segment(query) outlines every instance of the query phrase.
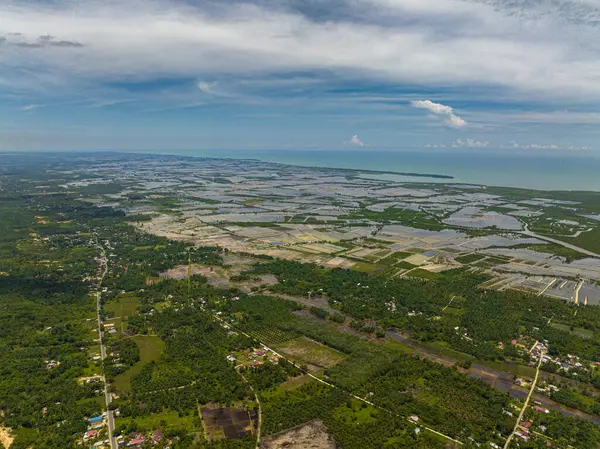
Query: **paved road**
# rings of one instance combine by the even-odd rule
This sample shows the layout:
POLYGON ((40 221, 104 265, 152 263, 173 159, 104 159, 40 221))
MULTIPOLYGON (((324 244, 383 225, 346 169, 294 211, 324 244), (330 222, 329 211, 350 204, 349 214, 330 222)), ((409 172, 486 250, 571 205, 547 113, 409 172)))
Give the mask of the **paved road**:
MULTIPOLYGON (((486 383, 493 388, 508 394, 512 397, 523 399, 527 397, 529 391, 514 384, 514 374, 507 372, 491 368, 480 364, 475 363, 467 370, 463 370, 468 376, 478 379, 486 383)), ((449 367, 455 365, 459 361, 446 356, 433 353, 426 347, 397 331, 388 331, 386 336, 390 339, 412 347, 415 351, 415 355, 420 356, 449 367)), ((551 399, 547 396, 536 392, 533 395, 534 400, 541 402, 544 407, 554 410, 565 416, 582 419, 600 426, 600 417, 593 415, 587 414, 579 410, 568 407, 551 399)), ((576 383, 576 381, 553 374, 541 371, 540 376, 544 379, 548 380, 555 379, 571 383, 576 383)))
MULTIPOLYGON (((305 370, 294 362, 271 348, 268 349, 279 358, 283 359, 313 379, 332 388, 341 390, 356 399, 373 407, 394 415, 399 416, 387 409, 377 405, 370 401, 362 397, 356 395, 334 384, 328 382, 320 378, 305 370)), ((265 343, 260 341, 256 336, 252 336, 234 326, 208 310, 204 309, 206 312, 210 313, 213 318, 221 323, 225 324, 245 336, 253 339, 266 348, 268 347, 265 343)), ((419 427, 423 428, 458 445, 463 445, 462 442, 435 430, 423 424, 419 424, 419 427)), ((412 424, 417 425, 407 417, 405 417, 406 421, 412 424)))
MULTIPOLYGON (((101 359, 103 363, 106 356, 106 347, 104 341, 104 332, 101 314, 101 308, 102 304, 101 299, 101 285, 107 271, 107 265, 105 251, 103 247, 98 242, 98 246, 101 251, 102 257, 104 259, 102 276, 98 285, 98 291, 96 292, 97 306, 97 321, 101 352, 101 359)), ((108 408, 108 406, 112 401, 112 396, 110 392, 110 385, 107 381, 104 373, 102 376, 104 383, 104 394, 107 407, 107 413, 108 435, 111 449, 119 449, 114 434, 115 427, 114 418, 114 412, 108 408)))
MULTIPOLYGON (((107 405, 107 413, 108 432, 111 449, 117 449, 118 446, 114 436, 114 431, 115 427, 114 420, 114 412, 108 408, 108 405, 112 402, 112 397, 110 391, 110 386, 103 373, 102 377, 105 385, 104 391, 105 401, 107 405)), ((102 361, 104 361, 106 357, 106 347, 104 341, 104 335, 103 326, 101 318, 101 293, 97 291, 97 312, 98 330, 100 339, 101 357, 102 361)))
MULTIPOLYGON (((530 389, 520 413, 516 421, 513 431, 509 436, 505 442, 504 449, 508 449, 512 440, 514 437, 519 427, 528 406, 532 395, 534 391, 539 377, 541 364, 543 359, 544 353, 542 350, 540 354, 535 376, 530 389)), ((537 344, 537 341, 534 346, 534 348, 537 344)))
MULTIPOLYGON (((493 388, 508 394, 512 397, 523 399, 527 396, 528 390, 515 385, 513 373, 502 371, 474 363, 469 370, 465 370, 465 374, 483 381, 493 388)), ((398 331, 389 330, 386 334, 387 338, 412 347, 417 355, 449 367, 456 365, 459 360, 438 354, 408 336, 398 331)), ((600 426, 600 417, 588 414, 576 409, 571 408, 552 400, 546 395, 535 393, 534 399, 541 402, 545 407, 559 412, 565 416, 574 417, 588 421, 600 426)), ((267 291, 265 294, 293 300, 301 304, 325 308, 329 308, 332 312, 343 313, 308 298, 299 296, 284 295, 267 291)), ((555 378, 567 382, 576 384, 577 381, 542 371, 540 375, 547 380, 555 378)), ((342 332, 351 333, 362 338, 369 338, 365 335, 350 328, 343 328, 342 332)))
POLYGON ((563 246, 567 248, 571 249, 595 258, 600 258, 600 254, 595 253, 591 251, 584 249, 563 241, 542 235, 537 234, 529 230, 527 224, 524 223, 524 230, 520 233, 528 236, 533 237, 563 246))

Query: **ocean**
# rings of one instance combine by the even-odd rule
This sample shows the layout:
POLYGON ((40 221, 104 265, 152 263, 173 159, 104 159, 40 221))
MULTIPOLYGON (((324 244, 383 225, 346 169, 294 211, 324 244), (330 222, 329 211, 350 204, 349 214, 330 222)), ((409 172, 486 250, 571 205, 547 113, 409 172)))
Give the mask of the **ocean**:
POLYGON ((454 176, 453 180, 429 178, 410 178, 422 182, 442 182, 473 183, 494 186, 515 187, 544 190, 575 190, 600 191, 600 157, 580 154, 521 154, 517 153, 480 151, 475 152, 453 151, 390 151, 360 149, 362 150, 193 150, 152 151, 152 153, 175 154, 186 156, 244 159, 255 159, 292 165, 402 172, 436 174, 454 176))

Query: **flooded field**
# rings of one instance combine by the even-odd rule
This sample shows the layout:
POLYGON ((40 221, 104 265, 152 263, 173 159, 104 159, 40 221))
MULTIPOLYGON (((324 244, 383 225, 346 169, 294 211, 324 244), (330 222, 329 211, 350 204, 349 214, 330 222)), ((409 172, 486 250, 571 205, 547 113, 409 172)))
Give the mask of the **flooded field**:
POLYGON ((444 220, 444 223, 457 226, 480 229, 494 227, 498 229, 515 230, 522 230, 521 222, 516 218, 512 216, 490 211, 485 211, 477 207, 465 207, 444 220))

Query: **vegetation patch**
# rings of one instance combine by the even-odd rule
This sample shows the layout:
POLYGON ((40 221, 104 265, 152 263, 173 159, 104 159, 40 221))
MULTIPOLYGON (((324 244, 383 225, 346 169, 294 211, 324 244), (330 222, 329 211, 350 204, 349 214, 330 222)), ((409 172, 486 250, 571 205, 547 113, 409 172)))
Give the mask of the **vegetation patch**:
POLYGON ((571 335, 575 335, 586 339, 590 339, 594 337, 594 332, 590 330, 579 327, 570 327, 570 326, 554 322, 549 324, 551 327, 570 333, 571 335))
POLYGON ((355 270, 366 273, 372 273, 378 270, 377 266, 373 264, 364 262, 359 262, 351 268, 355 270))
POLYGON ((139 298, 137 297, 135 293, 121 293, 112 301, 104 305, 104 308, 106 312, 114 317, 120 317, 121 319, 125 319, 130 316, 135 315, 140 304, 139 298))
POLYGON ((131 392, 131 380, 140 373, 143 367, 149 362, 157 360, 161 357, 164 349, 164 343, 158 336, 136 336, 131 338, 139 346, 139 361, 132 366, 131 368, 115 377, 114 385, 117 391, 127 393, 131 392))
POLYGON ((455 261, 465 264, 468 264, 482 259, 486 257, 486 256, 482 254, 473 253, 471 254, 466 254, 466 255, 455 258, 455 261))
POLYGON ((332 366, 344 360, 344 355, 334 349, 314 341, 304 336, 284 343, 277 346, 277 349, 294 360, 298 362, 312 365, 320 368, 324 368, 332 366))
POLYGON ((439 279, 443 277, 444 276, 439 273, 437 273, 426 270, 419 268, 415 268, 417 269, 411 270, 408 274, 408 276, 418 278, 433 280, 439 279))
POLYGON ((166 433, 173 431, 183 431, 186 433, 202 430, 202 423, 200 417, 196 415, 192 415, 182 414, 175 411, 164 411, 158 413, 146 414, 134 417, 121 417, 116 420, 116 430, 117 434, 123 432, 129 434, 133 432, 150 432, 159 429, 166 433))

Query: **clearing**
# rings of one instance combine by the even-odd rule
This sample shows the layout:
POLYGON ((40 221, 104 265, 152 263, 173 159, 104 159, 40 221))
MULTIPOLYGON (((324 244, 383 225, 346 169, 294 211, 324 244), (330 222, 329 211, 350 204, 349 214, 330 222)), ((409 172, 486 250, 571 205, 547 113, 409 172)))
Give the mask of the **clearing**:
POLYGON ((136 342, 140 350, 140 360, 129 369, 115 378, 114 385, 117 391, 128 393, 131 392, 131 381, 141 370, 144 365, 148 362, 159 359, 162 354, 164 347, 164 343, 158 336, 136 336, 131 338, 136 342))
POLYGON ((179 416, 179 413, 175 411, 163 411, 163 412, 137 416, 135 418, 129 417, 119 417, 117 422, 119 426, 127 428, 134 421, 138 431, 153 431, 157 429, 162 429, 163 431, 174 430, 180 430, 186 433, 191 433, 198 430, 201 430, 201 426, 197 417, 192 415, 179 416))
POLYGON ((328 430, 321 420, 317 420, 297 426, 293 428, 268 437, 264 438, 260 447, 262 449, 278 449, 284 447, 290 449, 336 449, 336 444, 332 437, 329 435, 328 430))
POLYGON ((140 301, 138 297, 133 293, 120 293, 115 299, 115 300, 108 303, 104 306, 106 311, 114 313, 114 317, 125 318, 136 314, 140 301))
POLYGON ((339 363, 344 360, 344 355, 335 349, 328 347, 306 337, 304 336, 288 341, 277 346, 277 350, 297 362, 302 363, 318 368, 325 368, 339 363))
POLYGON ((241 439, 245 437, 253 431, 253 427, 250 420, 255 418, 247 410, 230 407, 221 407, 217 404, 209 404, 199 410, 201 415, 205 431, 205 435, 208 440, 216 440, 224 438, 233 439, 241 439))
POLYGON ((4 447, 8 449, 12 444, 14 440, 14 439, 11 434, 10 429, 0 426, 0 444, 4 446, 4 447))

